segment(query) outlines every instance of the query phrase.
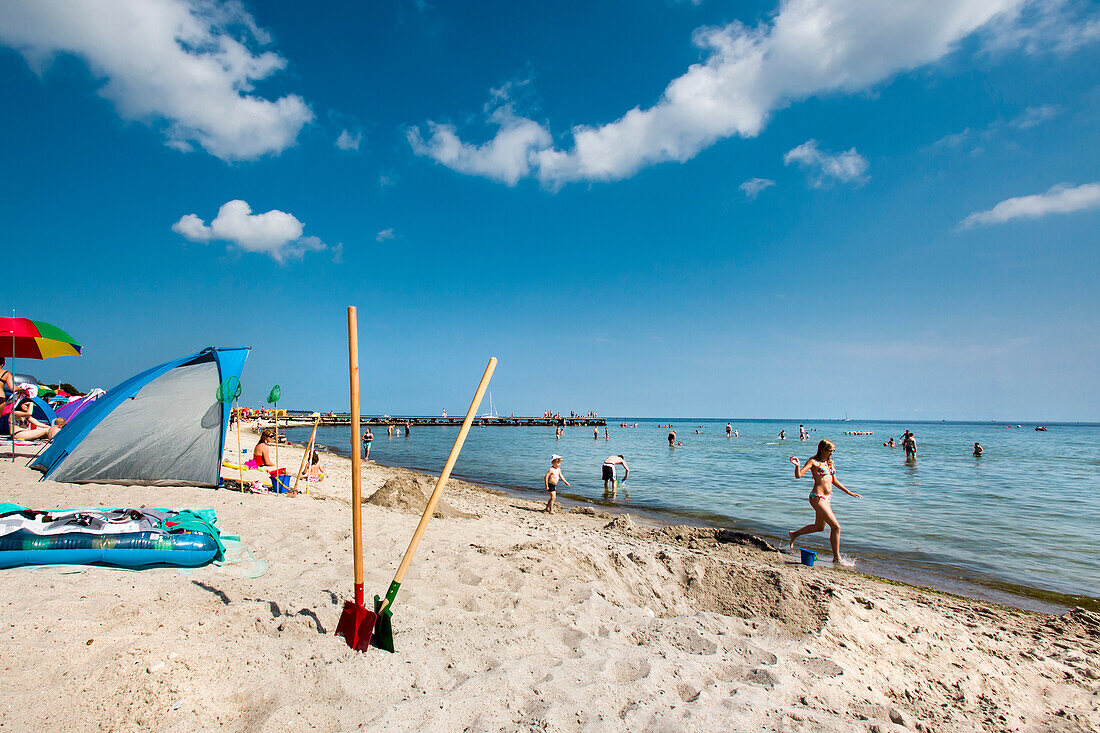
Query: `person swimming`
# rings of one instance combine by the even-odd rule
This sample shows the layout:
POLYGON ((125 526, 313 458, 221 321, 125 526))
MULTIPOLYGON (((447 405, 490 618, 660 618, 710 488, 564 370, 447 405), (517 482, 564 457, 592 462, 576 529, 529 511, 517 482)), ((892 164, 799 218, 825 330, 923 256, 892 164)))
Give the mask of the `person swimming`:
POLYGON ((836 447, 831 441, 821 440, 815 455, 802 464, 793 455, 788 459, 795 467, 795 478, 801 478, 808 471, 812 473, 814 485, 808 499, 815 512, 815 521, 797 530, 789 532, 790 542, 790 550, 794 549, 795 541, 799 536, 822 531, 827 524, 830 528, 830 541, 833 553, 833 562, 847 566, 852 565, 851 561, 843 559, 840 553, 840 536, 841 528, 831 508, 831 494, 834 486, 849 495, 859 499, 863 497, 847 489, 836 478, 836 471, 832 458, 836 447))
POLYGON ((975 442, 972 454, 975 457, 981 457, 984 452, 983 447, 977 442, 975 442))

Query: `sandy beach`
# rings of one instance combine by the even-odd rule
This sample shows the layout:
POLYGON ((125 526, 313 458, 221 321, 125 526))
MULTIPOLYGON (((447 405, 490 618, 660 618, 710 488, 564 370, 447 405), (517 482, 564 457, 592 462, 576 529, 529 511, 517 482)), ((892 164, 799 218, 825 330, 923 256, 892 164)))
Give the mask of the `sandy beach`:
MULTIPOLYGON (((214 507, 223 533, 238 536, 252 556, 196 569, 18 568, 3 571, 0 729, 9 730, 424 730, 442 731, 573 730, 1100 731, 1100 614, 1077 609, 1060 616, 1037 614, 877 580, 823 566, 808 567, 741 534, 697 528, 641 526, 628 517, 573 512, 546 516, 538 504, 454 481, 444 495, 454 515, 433 520, 393 608, 397 653, 352 651, 333 633, 344 601, 351 595, 350 461, 328 454, 326 479, 298 498, 196 488, 130 487, 43 482, 22 462, 0 461, 5 500, 37 508, 92 506, 214 507)), ((367 503, 363 508, 367 593, 384 593, 419 517, 409 511, 367 503)), ((394 479, 390 487, 429 486, 428 478, 368 462, 363 469, 364 497, 394 479)), ((281 446, 281 465, 297 469, 301 448, 281 446)))

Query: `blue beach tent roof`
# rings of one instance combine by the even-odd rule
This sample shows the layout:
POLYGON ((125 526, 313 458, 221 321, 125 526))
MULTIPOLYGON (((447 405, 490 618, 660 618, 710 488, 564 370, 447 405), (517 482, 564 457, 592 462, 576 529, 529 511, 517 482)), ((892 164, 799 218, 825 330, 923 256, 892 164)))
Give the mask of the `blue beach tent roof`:
POLYGON ((230 377, 240 377, 249 348, 209 348, 143 371, 118 385, 80 413, 59 432, 48 449, 30 465, 49 478, 61 482, 217 486, 231 406, 217 401, 217 386, 230 377))

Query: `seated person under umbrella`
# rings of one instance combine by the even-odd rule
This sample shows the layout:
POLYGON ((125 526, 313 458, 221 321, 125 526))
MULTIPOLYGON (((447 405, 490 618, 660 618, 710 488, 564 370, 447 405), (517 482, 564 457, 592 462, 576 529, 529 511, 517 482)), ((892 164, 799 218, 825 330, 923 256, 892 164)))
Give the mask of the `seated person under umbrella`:
POLYGON ((32 417, 18 411, 13 411, 12 418, 14 429, 13 438, 17 440, 35 440, 43 438, 50 440, 67 424, 64 418, 56 417, 51 426, 44 425, 32 417))

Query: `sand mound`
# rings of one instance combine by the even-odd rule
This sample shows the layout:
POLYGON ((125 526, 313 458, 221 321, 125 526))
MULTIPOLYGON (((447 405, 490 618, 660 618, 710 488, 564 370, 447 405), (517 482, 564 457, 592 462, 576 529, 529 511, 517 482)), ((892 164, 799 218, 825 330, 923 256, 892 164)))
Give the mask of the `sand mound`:
POLYGON ((649 532, 648 537, 657 540, 696 549, 724 544, 735 544, 771 552, 782 552, 782 550, 772 545, 762 538, 752 534, 728 529, 721 529, 698 527, 686 525, 673 525, 654 529, 649 532))
POLYGON ((690 602, 699 610, 747 618, 772 618, 793 633, 802 634, 820 631, 827 621, 833 589, 817 581, 805 582, 796 575, 769 568, 756 568, 741 564, 737 565, 711 560, 688 574, 685 591, 690 602))
POLYGON ((604 529, 617 531, 629 534, 634 534, 637 530, 637 526, 629 514, 623 514, 618 516, 606 525, 604 529))
MULTIPOLYGON (((411 514, 422 514, 435 483, 435 479, 408 473, 402 473, 384 482, 382 487, 365 500, 364 503, 396 509, 411 514)), ((439 518, 472 518, 476 516, 459 510, 448 504, 444 499, 439 499, 432 517, 439 518)))
POLYGON ((569 513, 574 514, 581 514, 603 519, 611 519, 612 515, 610 513, 592 508, 594 507, 583 506, 570 509, 569 513))
POLYGON ((564 547, 547 542, 523 542, 499 553, 532 573, 536 567, 550 568, 566 577, 587 578, 599 585, 600 596, 617 606, 646 608, 659 618, 670 618, 699 611, 762 621, 773 621, 787 632, 800 636, 819 631, 828 621, 834 589, 801 569, 755 565, 738 558, 727 559, 691 548, 694 541, 711 536, 719 530, 686 527, 666 528, 652 532, 638 529, 630 515, 620 515, 606 525, 607 532, 616 535, 614 543, 574 543, 564 547), (651 542, 652 535, 678 539, 674 542, 651 542))
POLYGON ((1059 616, 1048 617, 1043 620, 1042 627, 1059 635, 1066 636, 1072 636, 1084 640, 1090 640, 1094 642, 1100 642, 1100 613, 1087 610, 1079 606, 1059 616))
POLYGON ((715 536, 720 543, 729 543, 752 547, 764 551, 782 553, 781 549, 772 545, 762 538, 748 533, 725 529, 720 529, 715 536))

